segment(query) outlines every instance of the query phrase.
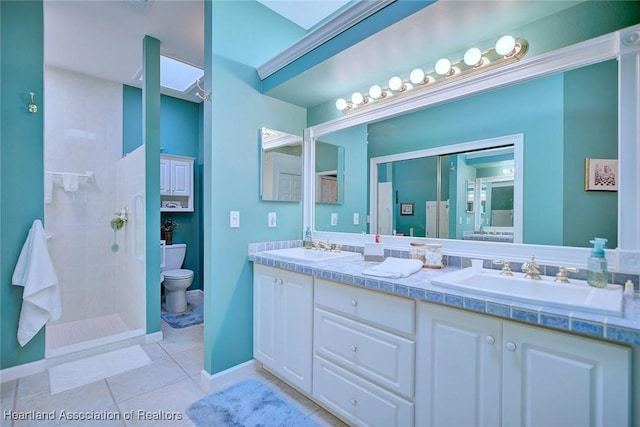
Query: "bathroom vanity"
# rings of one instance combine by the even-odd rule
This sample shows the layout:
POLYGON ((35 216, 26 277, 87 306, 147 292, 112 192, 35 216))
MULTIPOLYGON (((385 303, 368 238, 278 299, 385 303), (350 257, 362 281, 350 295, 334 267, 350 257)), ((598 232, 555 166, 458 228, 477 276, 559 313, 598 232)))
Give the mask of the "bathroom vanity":
MULTIPOLYGON (((430 278, 453 270, 419 272, 405 279, 381 279, 364 276, 360 273, 369 263, 354 258, 320 263, 290 262, 271 257, 265 252, 249 254, 254 263, 254 358, 266 368, 350 424, 377 426, 518 425, 546 426, 631 425, 632 347, 611 339, 594 339, 580 332, 583 326, 578 312, 571 316, 573 330, 562 330, 564 317, 561 311, 539 307, 535 310, 525 304, 480 297, 431 285, 430 278)), ((587 316, 583 323, 598 327, 595 316, 587 316)))

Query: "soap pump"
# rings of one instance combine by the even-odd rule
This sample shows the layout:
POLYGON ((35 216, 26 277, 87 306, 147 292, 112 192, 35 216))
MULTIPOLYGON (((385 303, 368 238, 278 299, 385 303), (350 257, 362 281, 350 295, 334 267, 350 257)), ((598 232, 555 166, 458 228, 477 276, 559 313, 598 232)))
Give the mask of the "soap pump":
POLYGON ((601 238, 593 238, 595 239, 590 241, 594 246, 589 257, 587 265, 587 283, 591 286, 601 288, 607 287, 607 263, 604 250, 607 239, 601 238))

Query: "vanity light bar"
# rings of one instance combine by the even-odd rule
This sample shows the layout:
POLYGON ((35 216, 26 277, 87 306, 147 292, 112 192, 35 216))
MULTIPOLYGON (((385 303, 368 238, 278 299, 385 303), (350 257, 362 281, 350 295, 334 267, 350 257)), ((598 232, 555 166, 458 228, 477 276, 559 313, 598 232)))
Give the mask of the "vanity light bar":
POLYGON ((481 73, 516 62, 524 56, 528 49, 528 44, 525 40, 508 35, 499 38, 494 47, 484 50, 473 47, 467 50, 462 58, 454 62, 446 58, 439 59, 434 65, 434 69, 429 71, 418 68, 411 71, 408 78, 403 79, 398 76, 394 76, 389 79, 387 86, 372 85, 367 94, 359 91, 353 93, 349 99, 339 98, 334 105, 346 115, 361 108, 411 93, 427 90, 473 75, 481 73))

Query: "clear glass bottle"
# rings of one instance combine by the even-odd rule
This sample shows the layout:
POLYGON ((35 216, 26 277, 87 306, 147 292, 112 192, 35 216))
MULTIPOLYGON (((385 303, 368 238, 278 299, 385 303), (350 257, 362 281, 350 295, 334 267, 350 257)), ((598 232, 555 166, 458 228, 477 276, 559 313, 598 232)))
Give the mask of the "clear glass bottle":
POLYGON ((430 268, 443 268, 442 259, 441 245, 437 244, 430 244, 426 246, 425 261, 425 265, 430 268))
POLYGON ((607 267, 607 262, 604 250, 607 239, 600 238, 596 238, 589 242, 595 245, 591 252, 591 255, 588 260, 587 265, 587 283, 591 286, 599 288, 603 288, 607 287, 608 278, 607 267))
POLYGON ((425 252, 424 243, 418 242, 412 242, 410 243, 411 247, 411 251, 410 254, 412 259, 416 259, 420 260, 424 265, 425 261, 425 252))

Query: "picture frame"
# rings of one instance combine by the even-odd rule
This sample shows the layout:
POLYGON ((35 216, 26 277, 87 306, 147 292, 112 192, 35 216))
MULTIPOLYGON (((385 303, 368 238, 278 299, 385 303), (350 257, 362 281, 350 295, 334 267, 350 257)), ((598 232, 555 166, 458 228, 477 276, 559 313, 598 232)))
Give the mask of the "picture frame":
POLYGON ((402 202, 404 203, 400 203, 400 214, 404 216, 409 216, 414 215, 414 203, 412 202, 402 202))
POLYGON ((585 158, 585 191, 618 191, 619 174, 618 171, 618 159, 603 159, 585 158))

